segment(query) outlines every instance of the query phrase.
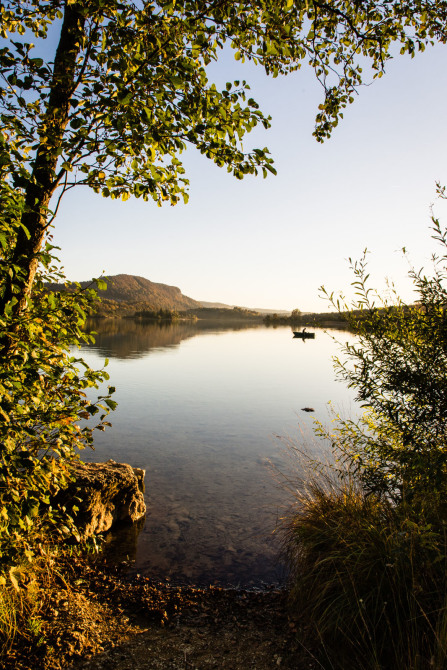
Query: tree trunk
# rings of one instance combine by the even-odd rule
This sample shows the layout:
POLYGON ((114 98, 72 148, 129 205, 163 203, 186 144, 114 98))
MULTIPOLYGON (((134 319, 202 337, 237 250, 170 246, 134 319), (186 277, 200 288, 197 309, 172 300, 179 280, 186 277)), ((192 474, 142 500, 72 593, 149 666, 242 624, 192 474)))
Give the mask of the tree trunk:
POLYGON ((69 4, 66 0, 64 16, 59 42, 56 52, 50 94, 46 111, 39 129, 39 146, 37 150, 31 177, 25 192, 25 208, 22 218, 22 222, 28 232, 29 236, 20 228, 12 258, 12 264, 18 267, 18 271, 13 268, 13 276, 9 277, 3 295, 0 300, 0 313, 3 313, 6 306, 14 296, 18 301, 13 307, 13 313, 17 315, 25 309, 32 290, 35 275, 47 228, 49 202, 57 186, 57 165, 70 110, 70 102, 76 87, 76 64, 84 33, 85 18, 80 12, 81 4, 69 4))

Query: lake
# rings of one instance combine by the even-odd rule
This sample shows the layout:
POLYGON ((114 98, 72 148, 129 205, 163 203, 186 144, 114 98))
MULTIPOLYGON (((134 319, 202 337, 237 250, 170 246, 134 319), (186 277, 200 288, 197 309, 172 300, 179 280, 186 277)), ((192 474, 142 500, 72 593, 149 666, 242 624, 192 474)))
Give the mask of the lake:
POLYGON ((102 368, 105 358, 109 358, 110 384, 118 388, 113 398, 120 404, 110 417, 113 427, 95 436, 95 450, 81 452, 85 462, 112 459, 146 469, 146 500, 148 513, 144 524, 109 534, 107 551, 116 558, 135 560, 133 571, 179 583, 249 587, 282 582, 285 572, 279 556, 280 543, 275 529, 291 501, 291 494, 278 484, 278 471, 293 475, 293 465, 285 450, 284 441, 290 438, 312 450, 325 448, 313 438, 312 417, 329 422, 328 402, 348 417, 355 411, 352 392, 335 380, 331 358, 339 350, 331 335, 342 343, 352 337, 348 332, 316 330, 315 340, 294 340, 291 328, 237 325, 230 327, 203 322, 164 324, 139 323, 129 319, 95 321, 94 328, 97 332, 95 344, 82 348, 82 356, 94 368, 102 368), (311 414, 301 411, 305 406, 315 409, 311 414))

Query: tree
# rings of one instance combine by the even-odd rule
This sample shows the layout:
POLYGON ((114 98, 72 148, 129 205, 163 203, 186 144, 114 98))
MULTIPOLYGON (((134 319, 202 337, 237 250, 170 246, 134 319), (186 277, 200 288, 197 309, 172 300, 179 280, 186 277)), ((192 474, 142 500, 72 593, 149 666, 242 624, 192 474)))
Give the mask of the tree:
POLYGON ((412 54, 434 40, 446 42, 447 3, 410 0, 351 2, 344 0, 329 2, 307 0, 163 0, 159 2, 118 0, 7 0, 0 5, 2 47, 0 51, 1 92, 0 177, 24 194, 24 206, 12 256, 12 266, 0 298, 0 312, 9 303, 16 314, 25 308, 32 289, 38 259, 52 215, 49 211, 51 197, 77 185, 86 185, 105 196, 127 198, 131 195, 173 204, 186 197, 187 180, 179 156, 189 144, 239 178, 251 173, 275 171, 266 148, 244 153, 241 140, 258 122, 268 127, 270 123, 252 98, 246 100, 247 82, 228 83, 222 92, 208 81, 206 66, 216 60, 225 46, 233 48, 236 60, 256 62, 273 76, 290 73, 308 59, 324 89, 325 97, 318 113, 315 134, 320 141, 328 137, 363 80, 362 68, 366 60, 377 77, 382 75, 394 41, 400 44, 402 53, 412 54), (61 31, 54 59, 43 60, 39 50, 51 27, 61 31), (35 49, 30 39, 39 41, 35 49))

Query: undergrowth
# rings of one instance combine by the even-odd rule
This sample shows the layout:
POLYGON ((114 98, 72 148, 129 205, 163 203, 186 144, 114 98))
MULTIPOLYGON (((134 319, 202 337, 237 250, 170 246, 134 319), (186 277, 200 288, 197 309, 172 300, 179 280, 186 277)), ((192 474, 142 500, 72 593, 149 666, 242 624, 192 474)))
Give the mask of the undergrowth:
POLYGON ((0 589, 0 667, 10 668, 14 667, 14 659, 19 655, 39 655, 39 648, 47 645, 45 630, 46 617, 50 603, 61 588, 70 588, 65 575, 67 561, 74 550, 46 545, 41 542, 42 538, 34 537, 35 555, 31 561, 25 560, 15 568, 12 578, 0 589))
POLYGON ((92 539, 81 547, 44 544, 37 536, 34 543, 36 550, 32 562, 24 561, 14 573, 14 580, 0 589, 0 670, 58 669, 67 667, 68 659, 85 651, 93 651, 98 645, 97 635, 91 620, 95 620, 96 599, 91 600, 91 591, 84 574, 94 562, 94 556, 97 552, 97 542, 92 539))

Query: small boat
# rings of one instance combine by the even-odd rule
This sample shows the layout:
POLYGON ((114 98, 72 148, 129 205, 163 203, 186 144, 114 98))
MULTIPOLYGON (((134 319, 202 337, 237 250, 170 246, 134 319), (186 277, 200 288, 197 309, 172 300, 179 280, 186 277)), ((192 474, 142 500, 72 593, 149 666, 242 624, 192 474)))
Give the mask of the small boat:
POLYGON ((293 336, 294 338, 307 339, 315 339, 315 333, 306 332, 306 328, 301 331, 293 331, 293 336))

